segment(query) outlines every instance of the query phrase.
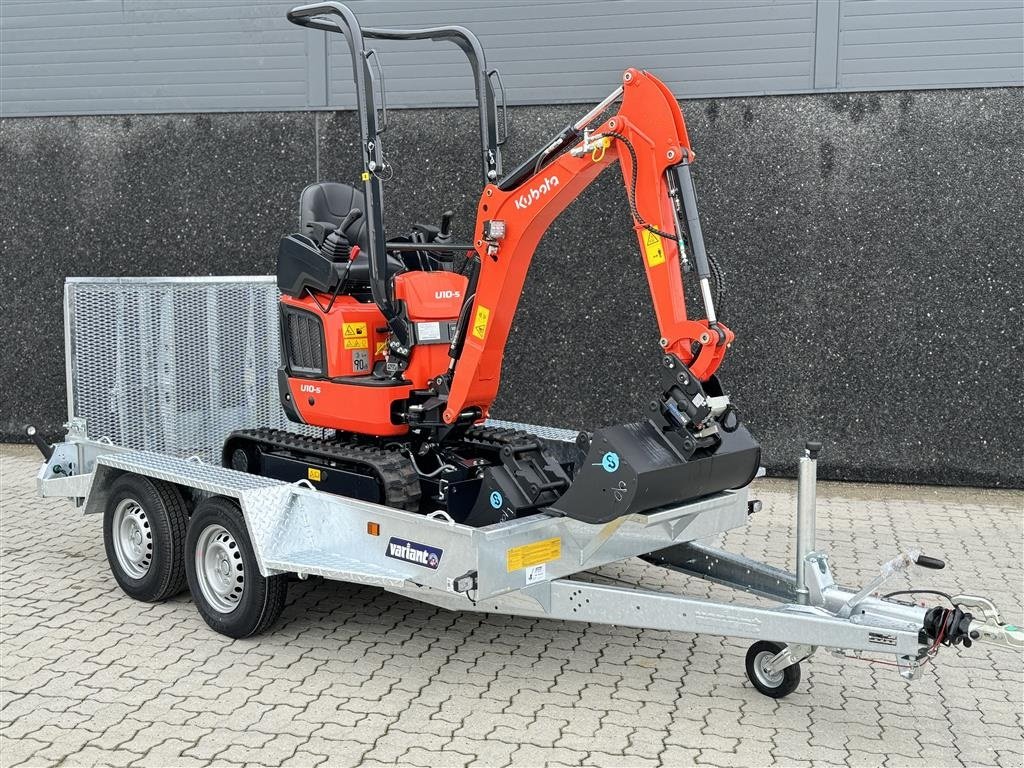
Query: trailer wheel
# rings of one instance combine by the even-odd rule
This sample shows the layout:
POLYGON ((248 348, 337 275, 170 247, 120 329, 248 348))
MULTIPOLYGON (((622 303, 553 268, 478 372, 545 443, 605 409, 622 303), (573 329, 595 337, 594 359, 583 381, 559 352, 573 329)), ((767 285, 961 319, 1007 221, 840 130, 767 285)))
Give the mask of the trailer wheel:
POLYGON ((263 632, 278 618, 284 607, 287 590, 287 581, 284 575, 265 577, 260 574, 241 510, 235 502, 223 497, 212 497, 199 503, 189 523, 186 544, 186 570, 189 589, 200 613, 208 625, 217 632, 235 638, 246 638, 263 632))
POLYGON ((119 586, 129 597, 146 602, 159 602, 178 594, 185 586, 184 548, 188 515, 188 508, 179 490, 172 484, 131 473, 122 474, 112 485, 104 512, 104 544, 110 569, 119 586))
POLYGON ((797 687, 801 679, 801 672, 799 663, 789 666, 778 672, 772 672, 766 667, 772 658, 784 649, 783 645, 768 641, 758 641, 751 645, 746 654, 745 664, 747 677, 759 692, 772 698, 782 698, 793 692, 797 687))

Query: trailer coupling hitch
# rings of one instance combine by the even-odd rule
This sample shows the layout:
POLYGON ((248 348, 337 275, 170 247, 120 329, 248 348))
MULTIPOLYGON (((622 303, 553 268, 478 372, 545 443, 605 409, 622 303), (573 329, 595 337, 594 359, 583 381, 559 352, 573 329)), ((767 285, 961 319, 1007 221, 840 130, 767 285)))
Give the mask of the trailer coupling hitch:
POLYGON ((970 627, 974 620, 973 614, 965 611, 959 606, 951 608, 937 606, 929 609, 926 613, 921 632, 923 644, 931 640, 933 646, 941 645, 952 646, 963 644, 967 649, 973 645, 970 631, 970 627))
POLYGON ((934 607, 926 612, 921 632, 922 642, 930 642, 934 648, 939 645, 954 646, 961 644, 968 649, 976 641, 999 645, 1018 651, 1024 650, 1024 631, 1019 627, 1005 623, 990 600, 972 595, 959 595, 952 598, 954 608, 934 607), (978 618, 963 609, 968 606, 979 606, 985 619, 978 618))

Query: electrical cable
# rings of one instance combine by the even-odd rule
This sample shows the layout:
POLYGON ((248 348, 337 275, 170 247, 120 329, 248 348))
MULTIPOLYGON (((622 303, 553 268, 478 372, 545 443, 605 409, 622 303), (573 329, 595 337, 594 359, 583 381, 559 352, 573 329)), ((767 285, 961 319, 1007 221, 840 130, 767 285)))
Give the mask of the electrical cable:
POLYGON ((626 136, 618 132, 611 131, 603 133, 603 136, 610 137, 618 140, 626 146, 631 160, 630 184, 627 190, 627 200, 634 223, 658 236, 666 238, 678 244, 683 245, 681 236, 658 229, 647 222, 640 215, 635 202, 636 195, 638 159, 634 146, 626 136))
POLYGON ((939 596, 949 601, 952 606, 957 607, 951 596, 944 592, 932 589, 909 589, 905 590, 898 590, 881 596, 884 600, 896 596, 902 595, 929 594, 939 596))

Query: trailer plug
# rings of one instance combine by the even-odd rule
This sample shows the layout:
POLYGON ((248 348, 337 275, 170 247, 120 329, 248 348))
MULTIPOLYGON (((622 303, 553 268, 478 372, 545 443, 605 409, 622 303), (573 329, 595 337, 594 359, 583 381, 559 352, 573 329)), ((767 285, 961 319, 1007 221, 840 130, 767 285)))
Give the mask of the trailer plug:
POLYGON ((38 432, 35 426, 28 424, 25 428, 25 433, 32 441, 40 451, 47 463, 52 457, 54 450, 53 446, 46 442, 38 432))

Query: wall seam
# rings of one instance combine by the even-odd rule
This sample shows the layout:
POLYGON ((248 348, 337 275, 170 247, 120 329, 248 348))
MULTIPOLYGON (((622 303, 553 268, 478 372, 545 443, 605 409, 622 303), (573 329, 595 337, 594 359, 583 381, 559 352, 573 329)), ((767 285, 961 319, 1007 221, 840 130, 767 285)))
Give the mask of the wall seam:
POLYGON ((811 86, 814 91, 830 91, 838 88, 839 39, 840 31, 840 4, 843 0, 816 0, 814 46, 812 61, 812 75, 811 86))

